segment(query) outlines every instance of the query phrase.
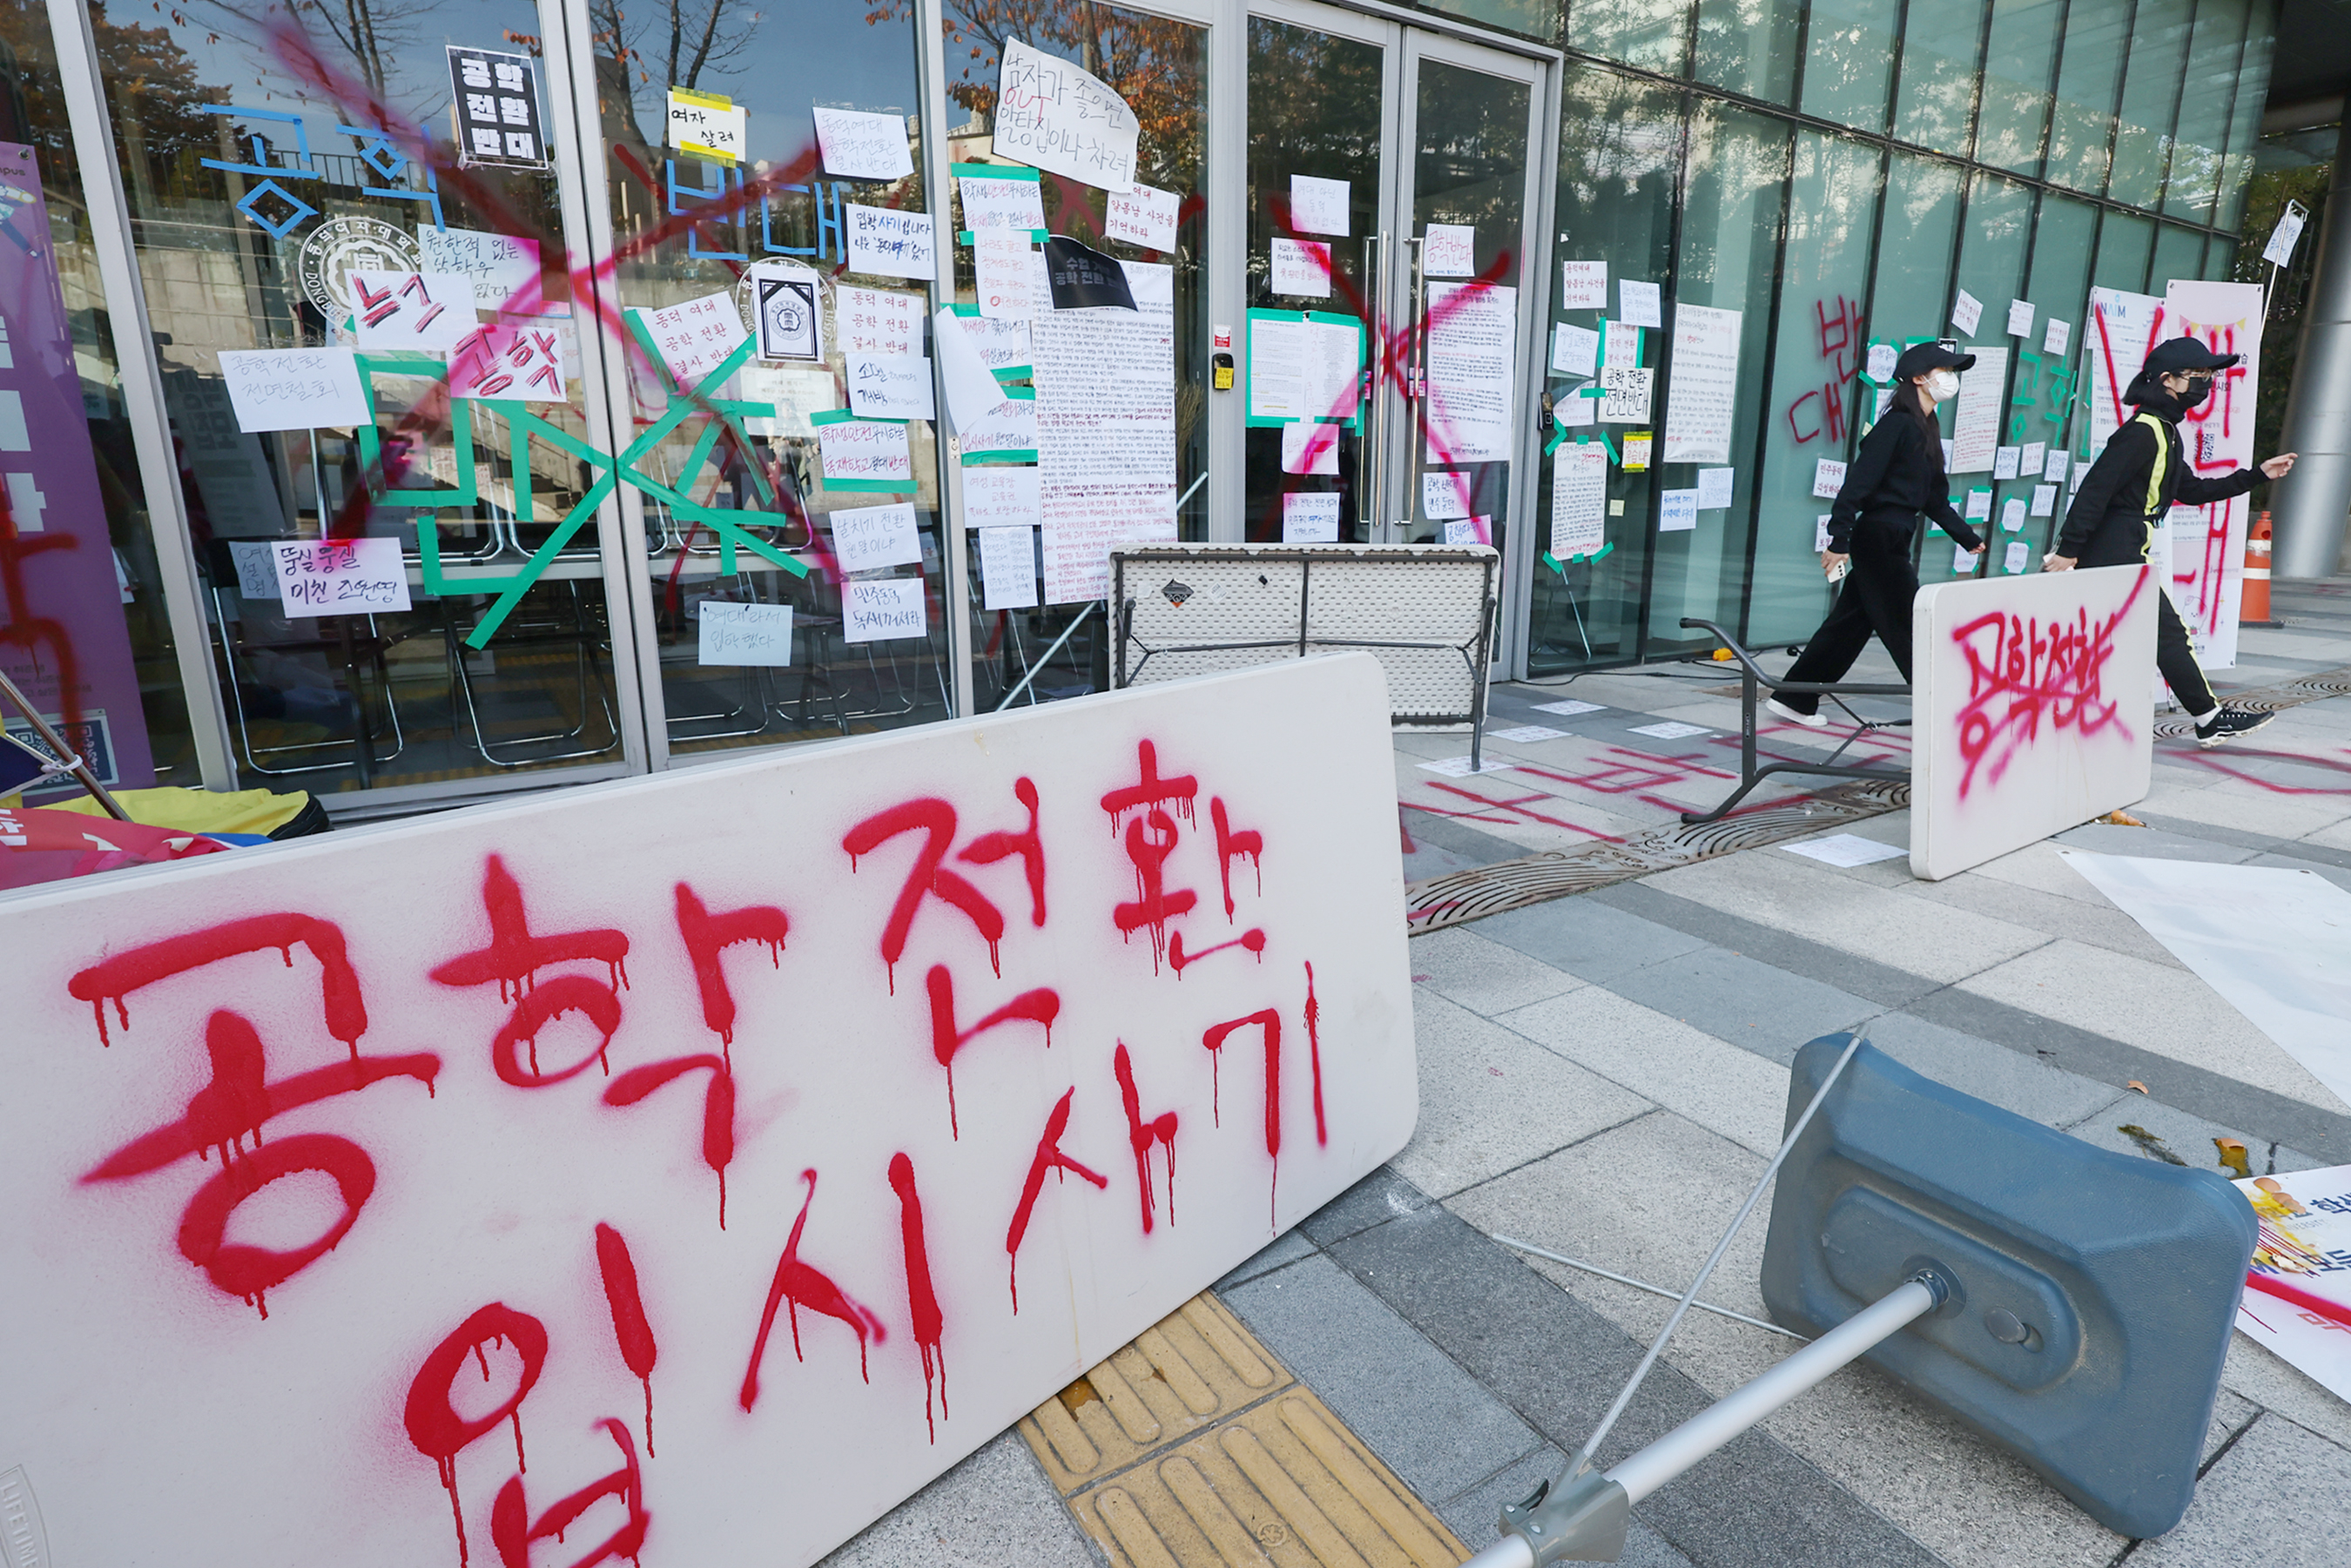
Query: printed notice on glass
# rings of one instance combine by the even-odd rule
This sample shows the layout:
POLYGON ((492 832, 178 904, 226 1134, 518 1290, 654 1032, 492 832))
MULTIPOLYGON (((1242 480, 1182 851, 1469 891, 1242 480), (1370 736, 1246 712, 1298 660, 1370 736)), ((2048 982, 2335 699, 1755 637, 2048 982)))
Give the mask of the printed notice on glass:
POLYGON ((915 279, 933 279, 935 275, 933 221, 927 213, 863 206, 852 203, 844 204, 847 266, 849 271, 915 279))
POLYGON ((1972 521, 1989 521, 1994 493, 1989 488, 1975 488, 1969 491, 1963 508, 1964 518, 1972 521))
POLYGON ((2020 465, 2020 475, 2025 476, 2038 476, 2043 472, 2046 458, 2047 449, 2046 444, 2042 442, 2024 443, 2021 449, 2020 465))
POLYGON ((2047 455, 2043 467, 2043 476, 2051 481, 2063 482, 2066 477, 2070 460, 2069 454, 2062 448, 2053 448, 2047 455))
POLYGON ((1307 365, 1311 346, 1311 324, 1304 320, 1287 320, 1252 315, 1248 320, 1248 414, 1250 419, 1291 421, 1312 417, 1307 399, 1307 365))
POLYGON ((1599 383, 1604 395, 1599 402, 1599 421, 1612 423, 1646 423, 1650 421, 1655 371, 1647 368, 1605 367, 1600 371, 1599 383))
POLYGON ((1554 559, 1591 553, 1603 544, 1609 459, 1606 449, 1597 443, 1564 444, 1554 454, 1550 550, 1554 559))
POLYGON ((843 636, 846 643, 854 643, 926 636, 927 625, 925 584, 921 578, 852 580, 842 585, 843 636))
POLYGON ((792 612, 791 604, 747 603, 705 599, 694 608, 698 626, 697 663, 702 665, 788 667, 791 663, 792 612))
POLYGON ((1339 533, 1341 496, 1336 492, 1289 493, 1282 496, 1282 543, 1337 543, 1339 533))
POLYGON ((1432 224, 1426 225, 1423 246, 1422 270, 1425 277, 1464 277, 1475 275, 1475 225, 1432 224))
POLYGON ((1607 307, 1607 265, 1605 261, 1562 260, 1562 289, 1559 308, 1605 310, 1607 307))
POLYGON ((963 171, 992 168, 983 164, 957 164, 957 188, 961 198, 964 227, 976 232, 992 228, 1013 228, 1029 235, 1046 226, 1041 204, 1041 183, 1034 171, 1005 166, 999 172, 970 173, 963 171))
POLYGON ((1593 329, 1562 322, 1554 325, 1551 368, 1557 374, 1591 379, 1596 372, 1601 335, 1593 329))
POLYGON ((963 476, 963 513, 965 527, 971 529, 1036 526, 1040 520, 1040 471, 1032 466, 989 465, 972 469, 963 476))
POLYGON ((1067 60, 1038 51, 1016 37, 1004 40, 993 131, 992 151, 998 155, 1108 191, 1122 193, 1132 190, 1139 131, 1137 119, 1123 99, 1106 83, 1067 60))
POLYGON ((1328 298, 1331 293, 1331 248, 1328 243, 1300 241, 1277 236, 1270 241, 1271 287, 1276 294, 1313 298, 1328 298))
POLYGON ((985 610, 991 611, 1035 607, 1038 602, 1038 579, 1036 566, 1037 533, 1031 527, 1020 526, 977 528, 985 610))
POLYGON ((922 555, 914 506, 908 503, 837 509, 826 515, 840 570, 850 575, 921 560, 922 555))
POLYGON ((283 612, 289 618, 407 612, 412 606, 400 539, 387 537, 330 541, 276 541, 270 547, 283 612))
POLYGON ((1109 237, 1162 253, 1175 250, 1181 203, 1176 193, 1137 183, 1130 193, 1112 193, 1107 196, 1104 234, 1109 237))
POLYGON ((1447 546, 1492 546, 1490 517, 1486 516, 1474 516, 1464 519, 1449 520, 1443 524, 1442 542, 1447 546))
POLYGON ((535 63, 528 55, 446 46, 453 90, 452 111, 461 166, 546 167, 549 160, 538 113, 535 63))
POLYGON ((1974 366, 1961 373, 1949 473, 1990 473, 1996 463, 2009 351, 2006 348, 1976 348, 1974 366))
POLYGON ((1046 601, 1056 604, 1101 600, 1108 591, 1108 550, 1116 544, 1171 542, 1176 537, 1176 465, 1172 266, 1123 261, 1121 266, 1137 307, 1056 310, 1034 322, 1036 406, 1046 601))
POLYGON ((796 264, 762 264, 748 272, 760 360, 818 362, 823 360, 822 284, 813 270, 796 264))
POLYGON ((222 374, 240 431, 248 434, 356 426, 372 419, 359 374, 355 351, 346 348, 219 350, 222 374))
POLYGON ((1517 288, 1486 283, 1427 283, 1427 375, 1426 457, 1428 462, 1449 464, 1509 460, 1515 399, 1513 370, 1517 288))
POLYGON ((962 325, 964 335, 989 372, 1000 381, 1029 376, 1033 358, 1029 323, 1025 319, 989 319, 975 314, 976 306, 951 307, 962 325))
POLYGON ((1334 319, 1312 319, 1308 324, 1306 374, 1306 403, 1313 417, 1328 421, 1349 422, 1356 417, 1360 400, 1363 340, 1359 321, 1351 317, 1334 319))
POLYGON ((1820 457, 1815 462, 1815 468, 1811 494, 1814 498, 1834 499, 1840 492, 1845 480, 1847 464, 1842 461, 1820 457))
POLYGON ((1332 180, 1292 173, 1290 180, 1291 215, 1289 225, 1295 233, 1347 235, 1351 234, 1351 183, 1346 180, 1332 180))
POLYGON ((815 106, 812 110, 824 171, 837 177, 862 181, 891 182, 914 172, 906 123, 901 116, 815 106))
POLYGON ((827 485, 852 488, 914 490, 907 427, 901 423, 859 421, 838 410, 830 415, 812 415, 810 422, 817 428, 822 476, 827 485))
POLYGON ((825 367, 748 364, 741 372, 741 395, 745 402, 772 407, 774 413, 745 415, 747 434, 775 438, 814 439, 817 431, 810 422, 811 414, 838 409, 836 388, 831 371, 825 367))
POLYGON ((846 357, 846 372, 852 412, 860 418, 899 420, 935 417, 930 360, 921 355, 852 353, 846 357))
POLYGON ((1667 489, 1660 492, 1659 532, 1688 531, 1696 528, 1698 521, 1698 492, 1694 489, 1667 489))
POLYGON ((1655 282, 1619 278, 1620 319, 1631 326, 1658 329, 1663 328, 1661 286, 1655 282))
POLYGON ((1742 312, 1684 304, 1677 305, 1672 336, 1668 404, 1665 414, 1664 462, 1720 463, 1729 461, 1733 412, 1738 375, 1742 312))

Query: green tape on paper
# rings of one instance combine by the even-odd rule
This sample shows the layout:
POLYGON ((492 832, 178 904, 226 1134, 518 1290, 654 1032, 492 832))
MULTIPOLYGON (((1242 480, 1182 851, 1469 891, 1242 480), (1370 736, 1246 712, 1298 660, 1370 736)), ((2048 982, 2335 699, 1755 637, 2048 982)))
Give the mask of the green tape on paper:
POLYGON ((1040 171, 1032 167, 1013 164, 954 162, 949 166, 954 176, 1023 181, 1040 183, 1041 176, 1040 171))

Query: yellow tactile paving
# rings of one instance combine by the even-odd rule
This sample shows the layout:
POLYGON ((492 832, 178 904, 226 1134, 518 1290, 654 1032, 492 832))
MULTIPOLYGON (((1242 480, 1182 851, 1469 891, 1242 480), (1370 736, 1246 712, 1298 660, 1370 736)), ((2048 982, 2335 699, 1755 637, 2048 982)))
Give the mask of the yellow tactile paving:
POLYGON ((1024 1419, 1019 1427, 1079 1522, 1118 1568, 1452 1568, 1470 1553, 1311 1392, 1301 1385, 1212 1295, 1205 1292, 1024 1419))

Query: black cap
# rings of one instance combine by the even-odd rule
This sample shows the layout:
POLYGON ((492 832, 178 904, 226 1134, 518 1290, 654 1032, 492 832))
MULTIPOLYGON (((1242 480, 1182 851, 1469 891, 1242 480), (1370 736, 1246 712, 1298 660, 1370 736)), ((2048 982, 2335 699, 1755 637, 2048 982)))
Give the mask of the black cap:
POLYGON ((1916 343, 1900 354, 1895 368, 1895 380, 1904 382, 1943 369, 1963 371, 1972 368, 1976 361, 1975 355, 1960 352, 1954 341, 1944 340, 1916 343))
POLYGON ((2217 353, 2202 341, 2189 336, 2181 336, 2159 343, 2148 353, 2141 373, 2148 378, 2201 371, 2217 371, 2235 366, 2240 361, 2241 355, 2217 353))

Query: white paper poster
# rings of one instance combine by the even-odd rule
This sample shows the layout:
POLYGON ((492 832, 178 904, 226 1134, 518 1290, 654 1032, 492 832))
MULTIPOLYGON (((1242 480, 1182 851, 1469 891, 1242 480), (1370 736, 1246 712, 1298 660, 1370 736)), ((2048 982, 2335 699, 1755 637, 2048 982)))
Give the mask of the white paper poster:
POLYGON ((1554 404, 1554 418, 1562 429, 1573 429, 1596 425, 1601 399, 1591 394, 1599 389, 1588 385, 1559 399, 1554 404))
POLYGON ((1990 521, 1993 493, 1990 488, 1974 488, 1967 493, 1963 507, 1963 518, 1972 521, 1990 521))
POLYGON ((995 154, 1111 192, 1132 190, 1139 131, 1137 119, 1123 99, 1106 83, 1067 60, 1038 51, 1018 38, 1007 38, 1003 47, 992 141, 995 154))
POLYGON ((270 546, 282 612, 289 618, 407 612, 412 606, 401 541, 398 538, 365 537, 344 540, 273 541, 270 546))
POLYGON ((840 351, 914 355, 922 352, 922 323, 925 311, 922 295, 856 286, 843 286, 836 291, 835 348, 840 351))
POLYGON ((2026 541, 2020 539, 2011 541, 2006 546, 2003 556, 2003 570, 2010 574, 2019 574, 2026 571, 2030 559, 2030 547, 2026 541))
POLYGON ((2035 308, 2031 302, 2020 299, 2012 299, 2008 308, 2006 325, 2007 335, 2030 339, 2037 313, 2035 308))
POLYGON ((1032 528, 1022 526, 981 528, 977 531, 985 610, 1029 609, 1038 604, 1038 580, 1036 564, 1037 532, 1032 528))
POLYGON ((853 574, 920 560, 922 556, 914 509, 911 502, 837 509, 826 515, 839 567, 843 574, 853 574))
POLYGON ((854 643, 927 636, 925 586, 922 578, 893 578, 846 582, 842 587, 844 642, 854 643))
POLYGON ((1598 380, 1604 395, 1599 402, 1600 423, 1647 424, 1651 418, 1655 372, 1651 369, 1604 367, 1598 380))
POLYGON ((1129 193, 1110 193, 1106 200, 1105 235, 1148 249, 1165 253, 1175 250, 1181 203, 1176 193, 1137 183, 1129 193))
POLYGON ((789 666, 791 662, 793 612, 790 603, 747 603, 705 599, 693 608, 698 627, 697 664, 705 666, 789 666))
POLYGON ((1473 476, 1466 473, 1433 470, 1422 474, 1423 517, 1430 520, 1458 519, 1470 516, 1470 490, 1473 476))
POLYGON ((1605 310, 1607 307, 1607 263, 1604 260, 1563 260, 1561 308, 1605 310))
POLYGON ((2066 478, 2070 459, 2069 455, 2063 447, 2053 447, 2048 453, 2043 465, 2043 476, 2050 480, 2062 482, 2066 478))
POLYGON ((1425 277, 1468 277, 1475 274, 1475 225, 1432 224, 1426 225, 1423 246, 1423 273, 1425 277))
POLYGON ((420 270, 428 275, 462 275, 471 282, 474 307, 480 309, 536 312, 542 301, 539 248, 536 239, 455 227, 438 228, 421 224, 414 232, 422 263, 420 270))
POLYGON ((664 308, 636 311, 678 388, 692 392, 742 343, 746 334, 733 291, 724 290, 664 308))
POLYGON ((240 432, 251 434, 328 427, 348 428, 369 422, 371 416, 358 371, 355 351, 346 348, 219 350, 222 375, 240 432))
POLYGON ((2053 483, 2033 486, 2030 510, 2032 517, 2052 517, 2054 513, 2059 486, 2053 483))
POLYGON ((1328 298, 1331 293, 1331 251, 1328 243, 1274 237, 1270 242, 1271 287, 1276 294, 1311 298, 1328 298))
POLYGON ((471 334, 477 325, 473 279, 466 275, 354 269, 347 274, 353 302, 352 338, 360 349, 444 351, 471 334))
POLYGON ((1949 473, 1991 473, 1995 464, 2004 398, 2009 350, 2005 348, 1973 348, 1976 364, 1961 373, 1949 473))
POLYGON ((852 203, 843 204, 848 271, 925 280, 936 277, 933 221, 928 213, 865 206, 852 203))
POLYGON ((1343 426, 1332 423, 1306 421, 1284 424, 1280 429, 1280 471, 1286 474, 1335 476, 1339 473, 1339 438, 1343 426))
POLYGON ((996 227, 974 230, 975 282, 977 298, 981 317, 1003 319, 1028 319, 1035 314, 1038 302, 1034 273, 1040 257, 1028 229, 996 227))
POLYGON ((2064 357, 2067 352, 2070 345, 2071 324, 2066 321, 2052 318, 2045 322, 2043 341, 2043 353, 2047 356, 2064 357))
POLYGON ((913 173, 907 125, 901 116, 820 107, 813 107, 815 127, 825 172, 839 178, 863 181, 890 182, 913 173))
POLYGON ((1040 519, 1039 469, 1025 465, 990 465, 970 468, 963 474, 963 513, 966 528, 972 529, 1037 526, 1040 519))
POLYGON ((2001 508, 2001 527, 2003 531, 2014 533, 2022 530, 2026 523, 2027 503, 2024 497, 2011 497, 2003 501, 2001 508))
POLYGON ((1347 235, 1351 234, 1351 182, 1293 174, 1290 178, 1291 217, 1289 226, 1296 233, 1347 235))
POLYGON ((1513 371, 1517 290, 1510 287, 1474 283, 1431 282, 1426 287, 1428 377, 1426 452, 1427 461, 1447 464, 1509 460, 1515 402, 1513 371))
POLYGON ((2282 213, 2264 246, 2262 257, 2264 263, 2279 268, 2287 266, 2306 221, 2306 213, 2298 203, 2289 202, 2282 213))
POLYGON ((1949 319, 1962 337, 1972 336, 1977 330, 1980 321, 1982 303, 1964 289, 1957 290, 1949 319))
POLYGON ((1123 267, 1138 308, 1133 311, 1110 308, 1053 311, 1034 322, 1045 600, 1057 604, 1101 599, 1108 592, 1108 551, 1114 544, 1165 542, 1176 538, 1176 426, 1172 266, 1123 261, 1123 267))
POLYGON ((1551 365, 1552 371, 1562 375, 1589 378, 1596 374, 1600 334, 1593 329, 1562 322, 1554 325, 1551 365))
MULTIPOLYGON (((2240 364, 2215 373, 2210 396, 2182 421, 2180 434, 2187 460, 2200 476, 2219 477, 2254 462, 2254 412, 2262 346, 2263 291, 2257 284, 2179 280, 2168 285, 2165 337, 2189 334, 2220 353, 2241 355, 2240 364)), ((2236 663, 2242 574, 2251 497, 2242 496, 2189 511, 2190 521, 2175 520, 2170 529, 2171 575, 2168 586, 2187 626, 2199 661, 2208 669, 2232 667, 2236 663)))
POLYGON ((1972 571, 1976 563, 1976 555, 1963 546, 1955 545, 1951 570, 1954 574, 1965 574, 1972 571))
POLYGON ((957 433, 962 460, 967 465, 973 465, 975 460, 1001 455, 1023 462, 1033 461, 1038 447, 1037 404, 1033 392, 1008 388, 1007 401, 972 427, 957 433))
POLYGON ((742 372, 741 393, 746 402, 768 404, 777 411, 771 415, 745 415, 747 434, 773 437, 814 439, 815 428, 810 422, 810 415, 839 408, 836 384, 830 370, 821 366, 747 364, 742 372))
POLYGON ((666 90, 666 145, 686 153, 721 162, 739 162, 744 156, 747 141, 746 108, 733 105, 729 97, 672 86, 666 90))
POLYGON ((2164 300, 2152 296, 2094 287, 2090 293, 2090 312, 2085 327, 2085 353, 2089 362, 2088 390, 2090 422, 2088 455, 2093 461, 2115 431, 2133 412, 2120 398, 2157 340, 2177 335, 2164 300))
POLYGON ((2048 448, 2046 442, 2029 442, 2021 446, 2020 475, 2026 477, 2042 475, 2046 460, 2048 448))
POLYGON ((915 489, 906 426, 897 423, 834 419, 810 421, 817 428, 822 476, 826 480, 888 482, 909 492, 915 489))
POLYGON ((860 418, 906 420, 935 418, 932 376, 929 359, 921 355, 852 353, 846 356, 846 371, 852 412, 860 418))
POLYGON ((1694 489, 1668 489, 1660 492, 1660 532, 1688 531, 1696 528, 1698 521, 1698 492, 1694 489))
POLYGON ((1881 384, 1890 382, 1894 378, 1899 355, 1895 344, 1884 342, 1873 342, 1868 346, 1865 373, 1869 380, 1881 384))
POLYGON ((1628 322, 1613 319, 1604 322, 1603 347, 1600 361, 1602 368, 1638 368, 1642 349, 1642 329, 1628 322))
POLYGON ((1663 461, 1725 463, 1729 458, 1739 364, 1742 312, 1684 304, 1677 305, 1673 330, 1671 372, 1665 423, 1663 461))
POLYGON ((1442 542, 1447 546, 1492 546, 1490 517, 1484 516, 1474 516, 1468 518, 1446 521, 1442 526, 1442 542))
POLYGON ((1248 322, 1248 416, 1253 419, 1297 420, 1313 416, 1307 399, 1307 363, 1310 350, 1311 323, 1252 316, 1248 322))
POLYGON ((1818 553, 1826 553, 1830 549, 1830 529, 1834 514, 1816 515, 1813 550, 1818 553))
POLYGON ((277 599, 279 593, 277 568, 269 541, 227 541, 236 576, 234 587, 242 600, 266 601, 277 599))
POLYGON ((1729 507, 1733 503, 1736 469, 1728 467, 1699 468, 1698 475, 1698 507, 1702 509, 1719 509, 1729 507))
POLYGON ((964 226, 975 232, 994 228, 1013 228, 1029 235, 1045 227, 1040 181, 1032 173, 1021 178, 961 174, 956 180, 962 203, 964 226))
POLYGON ((1632 326, 1659 329, 1663 328, 1661 286, 1655 282, 1619 278, 1619 316, 1624 322, 1632 326))
POLYGON ((977 424, 1006 401, 1005 392, 985 361, 971 332, 972 328, 995 325, 962 316, 950 308, 942 308, 934 319, 933 338, 937 349, 941 381, 945 383, 950 415, 957 434, 977 424))
POLYGON ((1341 496, 1336 492, 1287 493, 1282 496, 1282 543, 1330 543, 1338 541, 1341 496))
POLYGON ((481 327, 449 351, 449 394, 452 399, 556 402, 568 402, 560 334, 557 323, 550 319, 546 326, 501 324, 481 327))
POLYGON ((1844 484, 1846 473, 1846 463, 1838 460, 1821 458, 1815 460, 1815 468, 1811 494, 1815 498, 1834 500, 1844 484))
POLYGON ((1571 555, 1590 554, 1604 543, 1609 458, 1605 448, 1595 443, 1564 443, 1554 454, 1550 550, 1554 558, 1563 560, 1571 555))
POLYGON ((2019 477, 2021 458, 2020 450, 2014 446, 2002 445, 1996 448, 1992 471, 1995 480, 2010 480, 2019 477))

